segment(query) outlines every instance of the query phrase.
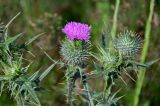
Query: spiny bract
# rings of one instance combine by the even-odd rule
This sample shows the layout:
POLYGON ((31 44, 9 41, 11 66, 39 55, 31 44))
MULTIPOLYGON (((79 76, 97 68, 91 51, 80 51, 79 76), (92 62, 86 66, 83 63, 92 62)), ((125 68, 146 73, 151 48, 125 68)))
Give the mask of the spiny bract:
POLYGON ((114 47, 120 51, 118 52, 120 52, 125 56, 132 56, 136 54, 140 49, 141 47, 142 41, 139 35, 138 37, 137 34, 133 33, 135 32, 129 31, 124 31, 124 32, 119 34, 118 38, 115 39, 114 43, 114 47))
POLYGON ((103 63, 105 68, 108 67, 108 68, 113 66, 117 63, 118 59, 118 55, 117 52, 112 51, 110 50, 106 50, 100 47, 99 46, 99 50, 101 54, 99 57, 100 57, 99 60, 99 61, 103 63))
POLYGON ((103 101, 99 101, 99 103, 95 105, 98 106, 120 106, 120 104, 118 102, 122 97, 123 96, 119 97, 115 97, 118 92, 114 93, 113 95, 109 95, 106 97, 101 100, 103 101))
POLYGON ((88 53, 89 49, 89 42, 77 41, 73 42, 67 39, 61 44, 61 48, 60 52, 64 59, 67 63, 67 64, 74 65, 79 65, 87 60, 87 59, 89 55, 88 53))

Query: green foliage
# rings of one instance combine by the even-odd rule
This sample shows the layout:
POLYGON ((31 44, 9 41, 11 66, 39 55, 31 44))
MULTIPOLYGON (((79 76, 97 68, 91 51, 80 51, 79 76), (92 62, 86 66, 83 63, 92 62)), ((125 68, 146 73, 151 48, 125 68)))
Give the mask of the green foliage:
POLYGON ((0 94, 2 94, 4 90, 4 89, 8 91, 6 92, 10 92, 11 97, 12 97, 16 100, 17 104, 17 106, 24 106, 28 104, 33 104, 31 105, 39 106, 41 105, 39 100, 35 91, 39 91, 43 89, 39 84, 44 77, 49 73, 54 66, 56 64, 53 64, 40 75, 39 76, 38 71, 31 75, 29 75, 28 70, 30 63, 28 65, 24 66, 23 50, 25 53, 28 44, 29 44, 39 37, 41 35, 38 35, 34 37, 27 42, 24 42, 26 43, 20 45, 16 44, 16 40, 23 34, 21 33, 13 37, 8 36, 7 30, 9 26, 15 17, 3 28, 4 28, 0 34, 3 36, 1 36, 0 51, 0 58, 1 56, 0 63, 1 71, 3 72, 0 76, 0 89, 1 87, 0 94))
POLYGON ((92 78, 96 78, 96 76, 102 76, 103 79, 104 77, 105 83, 104 90, 102 94, 101 92, 97 98, 94 97, 94 98, 97 102, 98 99, 98 103, 97 106, 113 106, 111 105, 117 106, 118 104, 118 100, 121 98, 115 98, 115 95, 111 96, 108 95, 111 95, 111 89, 113 85, 116 85, 115 80, 119 78, 127 85, 125 81, 123 80, 122 75, 123 73, 127 75, 128 77, 134 81, 135 81, 130 75, 127 70, 132 70, 136 72, 137 74, 137 69, 142 68, 146 68, 148 67, 157 61, 159 60, 156 60, 152 61, 145 64, 144 64, 137 62, 134 56, 136 55, 141 47, 141 42, 142 44, 141 38, 137 37, 133 32, 125 31, 127 32, 120 33, 118 37, 112 40, 113 39, 109 39, 113 42, 112 44, 109 48, 99 47, 98 48, 99 52, 97 53, 90 53, 94 58, 100 62, 100 64, 101 68, 98 68, 96 63, 94 64, 96 69, 94 73, 93 71, 95 77, 90 77, 92 78), (99 100, 99 96, 102 97, 100 101, 99 100))
MULTIPOLYGON (((152 2, 152 7, 154 7, 153 12, 150 12, 149 9, 150 2, 146 2, 146 0, 132 0, 128 1, 113 0, 88 0, 84 1, 76 0, 46 0, 48 1, 40 0, 0 0, 0 13, 1 17, 0 22, 2 19, 4 23, 5 22, 18 11, 22 11, 22 17, 18 17, 18 21, 10 26, 8 35, 17 35, 14 33, 18 33, 22 30, 25 30, 25 36, 20 36, 22 40, 17 40, 9 46, 13 49, 10 51, 17 51, 19 47, 26 47, 23 45, 14 46, 16 42, 20 43, 26 41, 29 37, 33 36, 33 33, 47 32, 42 38, 30 45, 29 49, 35 51, 32 53, 36 56, 33 63, 30 67, 28 71, 33 71, 39 69, 42 65, 46 66, 51 63, 46 59, 44 55, 37 50, 37 42, 43 49, 47 50, 46 52, 52 57, 59 58, 58 49, 59 42, 62 38, 60 28, 61 24, 56 23, 65 23, 71 20, 75 20, 92 24, 92 35, 91 39, 94 43, 92 45, 101 44, 100 42, 102 27, 107 24, 108 27, 104 29, 111 29, 111 35, 116 36, 116 32, 121 31, 125 29, 131 29, 135 31, 144 39, 145 25, 149 27, 147 27, 146 32, 150 32, 150 27, 151 25, 151 37, 145 37, 149 48, 148 52, 146 52, 146 46, 145 46, 143 58, 148 54, 147 61, 151 59, 155 58, 159 56, 159 46, 160 42, 159 37, 160 32, 159 28, 160 26, 159 21, 160 9, 160 2, 159 0, 152 2), (149 12, 154 13, 153 18, 147 19, 149 12), (59 20, 57 21, 57 17, 63 18, 59 20), (117 13, 119 15, 113 15, 117 13), (117 26, 114 29, 113 26, 117 26), (120 3, 116 2, 120 1, 120 3)), ((160 78, 159 80, 160 70, 159 72, 160 65, 158 64, 153 65, 150 69, 148 67, 155 62, 145 62, 145 64, 139 63, 134 60, 130 60, 125 62, 125 64, 130 64, 124 73, 127 72, 130 76, 130 72, 134 79, 135 82, 136 76, 132 71, 128 71, 128 69, 138 69, 142 67, 149 69, 145 71, 141 70, 137 72, 141 74, 138 81, 137 85, 142 85, 138 88, 137 93, 133 92, 135 96, 135 103, 139 105, 147 105, 143 102, 148 102, 148 105, 155 106, 159 105, 160 98, 159 97, 159 84, 160 78)), ((62 78, 63 73, 59 73, 64 70, 67 66, 65 62, 59 61, 62 63, 57 63, 61 66, 56 73, 50 75, 50 77, 46 78, 44 84, 48 88, 47 92, 40 93, 40 98, 42 106, 57 105, 63 106, 66 105, 64 93, 64 87, 66 83, 62 85, 64 78, 62 78)), ((91 76, 87 76, 88 81, 89 80, 95 79, 89 82, 90 87, 93 87, 93 91, 97 89, 101 91, 103 82, 103 80, 99 80, 103 74, 107 75, 108 71, 104 71, 102 66, 106 65, 101 61, 98 65, 96 60, 94 63, 96 68, 90 65, 84 70, 86 74, 92 74, 91 76), (93 69, 97 71, 88 72, 93 69), (95 74, 96 73, 102 73, 100 74, 95 74)), ((132 106, 134 101, 130 95, 136 84, 125 77, 127 76, 121 75, 129 86, 123 86, 122 82, 115 83, 115 88, 123 87, 123 90, 117 94, 127 94, 119 101, 125 106, 132 106)), ((0 106, 15 106, 15 105, 9 95, 11 93, 4 89, 4 91, 0 99, 0 106)), ((79 97, 73 102, 79 106, 82 101, 85 102, 83 106, 89 105, 85 100, 80 98, 79 97)), ((29 59, 34 57, 28 57, 25 51, 24 53, 25 57, 27 57, 27 61, 24 62, 24 55, 23 58, 23 62, 22 66, 26 68, 28 60, 29 59)), ((28 76, 34 79, 39 76, 39 71, 34 72, 34 74, 28 76)), ((73 96, 77 96, 77 89, 78 93, 84 91, 83 87, 80 91, 76 86, 75 95, 73 96)), ((0 32, 3 32, 5 25, 1 24, 0 27, 0 32)), ((76 68, 66 70, 66 72, 75 72, 76 68)), ((110 33, 107 32, 105 33, 107 36, 106 40, 110 39, 110 33)), ((111 57, 117 54, 113 49, 109 51, 113 52, 111 57)), ((119 62, 115 64, 120 64, 123 60, 117 58, 119 62)), ((5 60, 8 55, 4 55, 3 58, 5 60)), ((104 66, 108 68, 115 66, 111 64, 110 67, 104 66)), ((96 52, 93 45, 93 52, 96 52)), ((92 59, 88 61, 92 64, 92 59)), ((97 56, 99 58, 100 56, 100 52, 97 56)), ((107 49, 104 49, 108 54, 107 49)), ((107 44, 109 43, 107 40, 107 44)), ((51 62, 55 62, 54 60, 51 62)), ((1 70, 1 74, 3 73, 1 70)), ((101 95, 102 93, 98 94, 101 95)))
POLYGON ((100 53, 100 54, 97 58, 103 65, 105 69, 110 68, 108 67, 113 67, 117 64, 119 57, 118 56, 118 52, 114 51, 110 49, 106 50, 101 47, 98 48, 98 49, 100 53))
MULTIPOLYGON (((88 105, 90 106, 94 106, 94 100, 98 101, 97 106, 104 106, 104 105, 108 106, 117 105, 120 98, 115 98, 115 94, 112 96, 110 96, 111 92, 111 87, 115 84, 114 80, 120 78, 124 81, 121 75, 124 71, 131 79, 135 80, 127 73, 129 72, 125 71, 129 68, 133 69, 133 70, 137 68, 146 66, 146 64, 141 64, 141 65, 134 60, 130 55, 133 55, 133 50, 135 51, 134 54, 137 53, 138 49, 140 49, 140 45, 141 41, 139 37, 138 39, 137 36, 133 36, 134 33, 125 32, 124 34, 116 39, 114 39, 112 44, 116 43, 116 47, 112 45, 110 48, 98 47, 99 53, 91 53, 88 48, 89 46, 84 46, 84 42, 76 41, 70 41, 66 39, 65 40, 61 45, 61 49, 60 54, 64 57, 64 61, 67 61, 67 69, 65 73, 67 79, 68 87, 68 105, 72 105, 72 93, 74 88, 74 84, 76 79, 80 78, 80 79, 85 90, 82 94, 81 92, 81 97, 82 97, 88 101, 88 105), (97 59, 100 63, 102 67, 99 71, 93 72, 95 77, 93 78, 96 78, 96 76, 102 76, 102 77, 105 81, 106 86, 104 86, 104 91, 100 93, 99 92, 99 96, 94 96, 96 92, 95 90, 94 93, 87 82, 87 78, 91 77, 86 75, 84 70, 86 66, 83 66, 82 63, 86 65, 86 61, 82 58, 86 57, 85 58, 89 56, 90 55, 91 55, 97 59), (123 47, 121 50, 120 46, 123 47), (72 82, 69 81, 74 81, 72 82)), ((97 63, 94 64, 97 65, 97 63)))
POLYGON ((117 102, 123 97, 116 97, 118 98, 115 97, 118 92, 114 93, 113 95, 109 95, 104 98, 100 101, 97 102, 99 103, 94 106, 119 106, 121 105, 117 102))

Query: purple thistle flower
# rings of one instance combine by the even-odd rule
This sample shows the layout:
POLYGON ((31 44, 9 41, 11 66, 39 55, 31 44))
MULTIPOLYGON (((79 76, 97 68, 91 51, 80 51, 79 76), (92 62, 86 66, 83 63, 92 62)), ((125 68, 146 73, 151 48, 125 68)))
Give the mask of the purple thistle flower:
POLYGON ((89 41, 90 36, 89 38, 89 36, 91 31, 91 27, 88 25, 83 23, 75 22, 69 22, 69 24, 68 22, 62 30, 62 32, 63 32, 67 35, 67 39, 68 38, 72 41, 76 39, 81 41, 85 40, 83 41, 89 41))

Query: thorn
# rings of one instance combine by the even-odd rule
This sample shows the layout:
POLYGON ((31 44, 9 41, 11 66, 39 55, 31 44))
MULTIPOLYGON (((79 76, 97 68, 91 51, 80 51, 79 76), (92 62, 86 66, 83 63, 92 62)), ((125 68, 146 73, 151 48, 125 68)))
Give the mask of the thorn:
POLYGON ((123 81, 126 86, 127 86, 127 84, 120 75, 119 78, 123 81))
POLYGON ((19 16, 21 12, 18 13, 18 14, 11 19, 5 27, 6 30, 10 24, 19 16))
POLYGON ((137 81, 133 80, 135 79, 131 77, 127 72, 125 68, 123 68, 123 69, 125 73, 129 78, 135 82, 137 81))

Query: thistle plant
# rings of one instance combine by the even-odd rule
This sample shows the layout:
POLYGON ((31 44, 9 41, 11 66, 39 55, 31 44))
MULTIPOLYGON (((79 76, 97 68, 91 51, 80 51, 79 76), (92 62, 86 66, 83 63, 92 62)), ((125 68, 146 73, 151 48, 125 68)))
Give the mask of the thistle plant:
MULTIPOLYGON (((91 27, 88 25, 83 23, 75 22, 70 22, 66 24, 62 30, 66 35, 66 36, 65 40, 61 43, 61 47, 60 52, 63 61, 61 61, 66 68, 65 74, 66 78, 66 82, 68 86, 67 102, 69 106, 72 106, 76 98, 74 98, 77 93, 76 92, 76 88, 75 84, 78 78, 80 80, 80 84, 78 88, 81 88, 81 92, 78 92, 79 96, 85 100, 86 101, 87 101, 88 106, 118 106, 120 105, 118 101, 123 97, 121 96, 116 98, 116 94, 120 91, 115 92, 117 93, 112 93, 112 87, 116 85, 115 79, 120 79, 125 83, 126 83, 123 79, 122 73, 125 73, 130 79, 134 80, 131 76, 128 71, 128 69, 131 70, 135 71, 137 74, 137 69, 142 68, 146 68, 153 64, 153 63, 157 61, 157 60, 143 64, 136 62, 135 56, 136 56, 141 47, 142 43, 142 39, 138 35, 131 31, 125 31, 119 34, 113 39, 113 38, 109 39, 112 43, 107 48, 106 46, 106 42, 110 42, 105 40, 105 36, 103 32, 102 37, 102 47, 101 45, 97 46, 98 52, 96 53, 92 52, 90 48, 91 47, 90 38, 91 27), (105 83, 103 87, 104 87, 102 92, 98 92, 92 89, 88 81, 94 79, 101 80, 97 77, 100 77, 104 79, 105 83), (93 71, 87 71, 87 66, 89 66, 90 65, 95 66, 93 71), (94 61, 86 61, 90 59, 91 59, 92 57, 94 61)), ((102 82, 104 81, 99 81, 102 82)))
POLYGON ((22 33, 12 37, 8 35, 8 30, 9 26, 13 21, 19 14, 17 14, 7 25, 0 24, 0 65, 1 69, 0 82, 0 95, 4 92, 9 92, 11 96, 16 100, 18 106, 27 106, 25 105, 41 106, 40 99, 39 101, 36 90, 37 91, 45 90, 46 89, 39 84, 49 73, 55 65, 55 64, 59 64, 66 69, 65 73, 67 88, 67 102, 68 106, 79 105, 75 102, 76 100, 76 95, 82 98, 82 99, 87 106, 120 106, 119 100, 124 96, 117 96, 118 91, 114 93, 111 89, 116 86, 116 79, 120 79, 127 85, 122 75, 124 73, 130 78, 135 81, 129 73, 128 70, 132 70, 137 73, 137 71, 139 68, 143 69, 148 67, 157 61, 159 59, 143 64, 136 61, 135 57, 140 49, 142 44, 142 40, 139 35, 131 31, 125 31, 118 34, 115 38, 111 38, 107 41, 106 41, 105 37, 106 37, 105 33, 102 33, 102 45, 97 45, 98 52, 91 52, 91 45, 92 45, 90 40, 91 26, 83 23, 77 22, 70 22, 66 24, 62 30, 62 32, 66 34, 66 38, 61 42, 60 53, 62 57, 61 61, 56 62, 45 52, 44 52, 54 63, 41 73, 41 74, 37 71, 30 75, 28 71, 31 64, 34 64, 30 62, 26 65, 24 64, 28 63, 24 61, 28 59, 26 59, 23 54, 29 52, 28 45, 38 38, 41 34, 35 36, 29 40, 21 44, 16 43, 18 39, 24 34, 22 33), (104 82, 103 91, 98 91, 94 90, 89 82, 89 80, 95 79, 102 83, 104 82), (105 42, 112 42, 107 47, 105 42), (95 66, 89 69, 88 66, 95 66), (76 91, 78 87, 80 91, 76 91), (78 80, 80 83, 76 84, 78 80), (92 59, 94 61, 88 61, 92 59))
POLYGON ((28 53, 29 51, 27 47, 27 46, 40 36, 43 34, 39 34, 35 36, 29 40, 21 44, 18 44, 16 43, 18 39, 19 38, 24 34, 22 33, 21 33, 12 37, 10 36, 9 36, 8 32, 9 26, 13 21, 19 14, 17 14, 9 23, 5 25, 1 24, 0 27, 0 65, 1 69, 0 82, 0 94, 2 94, 4 92, 9 92, 11 97, 15 99, 17 103, 17 106, 23 106, 30 105, 37 106, 41 106, 40 102, 38 98, 37 93, 36 91, 40 91, 46 89, 40 85, 40 83, 51 70, 54 66, 56 64, 53 64, 50 66, 40 74, 39 75, 39 71, 37 71, 30 75, 28 71, 30 66, 32 63, 33 62, 29 62, 28 65, 25 65, 27 59, 24 58, 24 52, 28 53))
MULTIPOLYGON (((86 79, 86 75, 85 75, 83 70, 86 66, 86 62, 89 57, 89 51, 90 45, 89 41, 91 28, 89 25, 81 23, 75 22, 71 22, 67 24, 66 24, 64 28, 62 30, 66 35, 68 39, 65 39, 65 40, 62 44, 60 52, 63 57, 66 62, 67 60, 67 69, 66 74, 68 85, 68 105, 72 105, 72 93, 74 89, 75 81, 77 79, 81 77, 84 88, 86 91, 89 98, 90 99, 92 99, 91 96, 88 86, 87 80, 86 79)), ((91 100, 89 100, 90 104, 93 106, 93 101, 91 100)))

